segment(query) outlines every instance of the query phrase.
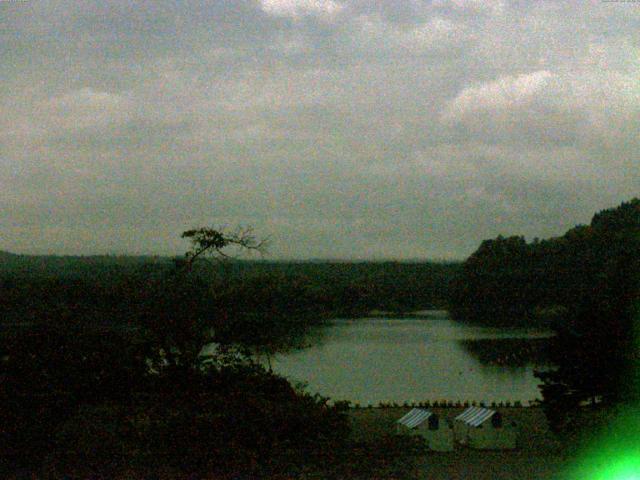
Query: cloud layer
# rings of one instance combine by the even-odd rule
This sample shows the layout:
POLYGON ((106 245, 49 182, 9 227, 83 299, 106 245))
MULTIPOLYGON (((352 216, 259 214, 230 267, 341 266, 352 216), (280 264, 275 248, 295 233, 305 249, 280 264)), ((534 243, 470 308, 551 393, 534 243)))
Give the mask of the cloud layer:
POLYGON ((219 2, 84 2, 46 1, 0 3, 0 77, 4 86, 0 94, 0 248, 25 253, 179 253, 186 247, 179 239, 180 231, 203 224, 250 225, 272 240, 272 258, 461 258, 472 252, 482 239, 502 234, 547 237, 589 220, 594 211, 614 205, 640 193, 640 40, 640 8, 635 4, 591 2, 446 1, 274 0, 219 2))

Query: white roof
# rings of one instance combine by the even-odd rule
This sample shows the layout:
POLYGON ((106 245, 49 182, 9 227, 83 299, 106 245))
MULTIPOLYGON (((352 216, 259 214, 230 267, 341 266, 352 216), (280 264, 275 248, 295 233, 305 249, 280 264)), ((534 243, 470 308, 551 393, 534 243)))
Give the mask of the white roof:
POLYGON ((477 427, 490 418, 496 413, 494 410, 487 409, 482 407, 470 407, 461 414, 456 417, 455 420, 463 422, 470 426, 477 427))
POLYGON ((417 408, 413 408, 412 410, 397 421, 397 423, 407 426, 409 428, 413 428, 419 425, 429 418, 432 414, 432 412, 424 409, 417 408))

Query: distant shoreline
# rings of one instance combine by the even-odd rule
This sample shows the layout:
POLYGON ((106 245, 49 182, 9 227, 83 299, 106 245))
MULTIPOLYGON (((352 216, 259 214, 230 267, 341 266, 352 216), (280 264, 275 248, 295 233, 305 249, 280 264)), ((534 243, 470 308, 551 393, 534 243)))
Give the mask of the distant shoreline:
POLYGON ((364 315, 367 318, 430 318, 432 319, 449 318, 449 314, 448 310, 442 309, 427 309, 407 312, 401 311, 379 310, 375 309, 368 312, 364 315))

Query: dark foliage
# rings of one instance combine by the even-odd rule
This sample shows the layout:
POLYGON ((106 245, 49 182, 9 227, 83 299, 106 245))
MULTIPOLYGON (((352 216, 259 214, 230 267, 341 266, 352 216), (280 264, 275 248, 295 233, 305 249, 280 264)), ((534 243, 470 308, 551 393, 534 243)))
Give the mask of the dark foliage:
POLYGON ((342 407, 329 407, 324 399, 295 391, 286 380, 269 373, 254 365, 231 367, 192 375, 189 386, 177 389, 172 381, 165 389, 162 383, 125 409, 122 404, 104 404, 81 408, 57 429, 54 451, 47 458, 47 468, 57 471, 98 471, 102 473, 135 467, 138 471, 156 463, 178 472, 202 475, 223 475, 235 472, 264 478, 295 465, 308 463, 304 456, 316 452, 344 448, 348 430, 342 407))
POLYGON ((451 311, 456 319, 492 325, 540 324, 554 326, 553 320, 569 310, 585 304, 595 298, 626 296, 623 303, 628 306, 638 281, 631 267, 638 259, 640 228, 640 200, 636 199, 595 215, 590 226, 576 226, 561 237, 527 243, 523 237, 514 236, 506 238, 501 236, 484 242, 463 264, 460 272, 451 285, 451 311))
MULTIPOLYGON (((373 309, 399 311, 433 307, 441 308, 447 305, 449 282, 460 266, 456 263, 363 262, 357 263, 323 262, 279 262, 231 260, 219 263, 197 265, 193 273, 225 299, 228 304, 241 304, 244 311, 286 306, 301 310, 312 310, 340 315, 361 315, 373 309)), ((46 322, 47 318, 72 322, 120 322, 128 320, 132 302, 136 303, 152 281, 160 279, 175 269, 175 263, 169 258, 97 257, 32 257, 14 255, 9 262, 0 257, 0 317, 5 322, 46 322)))
POLYGON ((113 332, 43 329, 4 335, 0 379, 0 449, 4 474, 21 467, 57 478, 73 473, 78 479, 98 475, 104 479, 132 467, 142 471, 155 465, 190 474, 244 472, 264 477, 289 465, 306 464, 305 455, 343 449, 348 435, 348 426, 342 405, 329 406, 326 399, 297 391, 284 379, 266 371, 246 357, 221 355, 205 369, 168 365, 156 373, 148 367, 154 346, 113 332))
MULTIPOLYGON (((456 266, 431 264, 396 265, 389 276, 386 268, 373 264, 285 264, 257 262, 194 263, 199 253, 188 256, 186 263, 160 260, 150 263, 138 258, 131 264, 120 258, 28 258, 3 255, 3 276, 0 282, 0 312, 3 324, 0 340, 0 475, 20 472, 40 478, 152 478, 163 472, 173 478, 289 478, 305 475, 327 478, 371 478, 377 470, 405 472, 409 464, 394 453, 399 441, 383 438, 378 445, 355 445, 350 440, 345 404, 330 405, 327 399, 297 390, 288 382, 253 361, 252 353, 297 347, 309 328, 348 302, 344 310, 355 313, 383 305, 373 294, 409 291, 415 288, 413 272, 427 278, 427 292, 402 303, 413 306, 426 300, 442 302, 444 289, 435 285, 456 266), (202 356, 202 348, 212 341, 218 345, 207 358, 202 356)), ((217 237, 215 229, 184 232, 194 243, 194 252, 220 254, 226 240, 242 247, 258 245, 246 231, 237 237, 217 237)))
POLYGON ((634 309, 640 299, 640 199, 634 199, 617 207, 596 213, 589 226, 577 226, 561 237, 527 244, 522 237, 499 238, 486 241, 464 264, 452 290, 452 311, 457 318, 493 325, 540 324, 554 328, 558 334, 550 353, 556 369, 539 373, 544 406, 552 427, 558 430, 571 430, 578 407, 588 403, 605 405, 633 401, 640 391, 633 372, 638 365, 638 327, 634 309))
POLYGON ((91 330, 64 330, 56 328, 29 328, 2 332, 0 349, 0 450, 7 462, 18 464, 26 463, 31 464, 52 448, 54 433, 58 424, 73 413, 82 405, 94 405, 106 402, 117 402, 128 404, 138 390, 145 389, 147 377, 144 361, 146 354, 144 345, 130 342, 114 332, 91 330))

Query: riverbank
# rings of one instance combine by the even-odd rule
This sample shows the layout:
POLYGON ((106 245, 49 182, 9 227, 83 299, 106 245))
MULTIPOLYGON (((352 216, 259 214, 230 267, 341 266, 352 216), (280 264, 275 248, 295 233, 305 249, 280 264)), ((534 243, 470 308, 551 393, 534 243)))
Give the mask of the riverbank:
MULTIPOLYGON (((453 452, 429 452, 418 454, 414 459, 412 479, 447 480, 463 479, 486 480, 516 479, 521 480, 547 480, 560 478, 570 460, 559 442, 549 429, 543 412, 540 408, 530 407, 528 408, 497 408, 506 420, 515 421, 518 427, 518 449, 511 451, 480 451, 467 448, 458 448, 453 452)), ((352 409, 349 414, 354 440, 364 442, 387 435, 395 431, 395 422, 411 409, 407 408, 373 408, 369 409, 352 409)), ((430 409, 442 417, 452 419, 465 409, 459 408, 433 408, 430 409)))

